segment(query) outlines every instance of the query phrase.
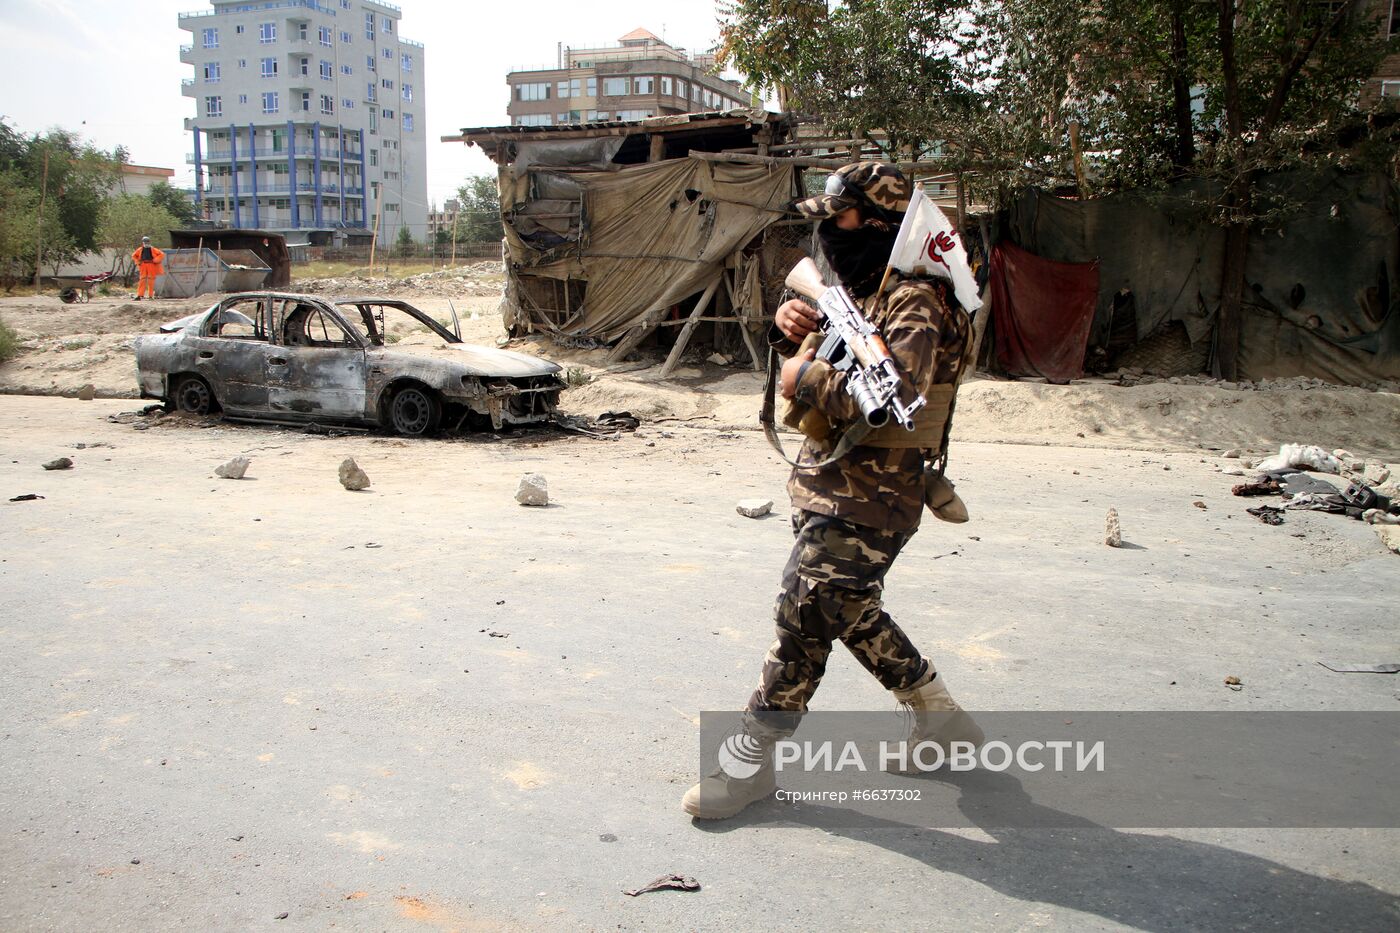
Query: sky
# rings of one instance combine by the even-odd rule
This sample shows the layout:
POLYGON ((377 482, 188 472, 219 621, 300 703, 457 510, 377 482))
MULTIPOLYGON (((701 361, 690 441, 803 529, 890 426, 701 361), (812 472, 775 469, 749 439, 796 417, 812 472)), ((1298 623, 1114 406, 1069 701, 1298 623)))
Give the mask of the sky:
MULTIPOLYGON (((193 188, 193 169, 185 160, 194 147, 182 120, 195 115, 195 99, 181 95, 180 80, 194 77, 193 66, 179 62, 179 46, 192 43, 192 34, 178 27, 177 14, 212 8, 207 2, 170 0, 0 0, 0 116, 26 135, 55 125, 75 130, 102 149, 125 146, 133 163, 175 169, 174 186, 193 188)), ((428 198, 441 204, 471 174, 494 174, 494 165, 475 147, 436 141, 465 127, 507 124, 505 74, 512 69, 554 66, 559 43, 579 47, 611 43, 639 26, 693 52, 710 48, 718 36, 715 0, 682 0, 662 5, 644 0, 614 0, 607 4, 585 4, 563 0, 533 0, 523 23, 512 16, 526 4, 440 0, 394 0, 403 11, 399 35, 425 44, 428 198)))

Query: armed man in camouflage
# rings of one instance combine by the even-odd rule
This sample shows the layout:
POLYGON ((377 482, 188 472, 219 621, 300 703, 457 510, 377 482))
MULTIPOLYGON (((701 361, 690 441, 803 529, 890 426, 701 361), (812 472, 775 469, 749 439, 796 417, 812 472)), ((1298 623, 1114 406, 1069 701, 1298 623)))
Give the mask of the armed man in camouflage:
POLYGON ((839 460, 822 467, 843 427, 859 421, 862 415, 844 385, 847 376, 798 346, 822 324, 818 312, 799 299, 779 307, 770 341, 787 359, 781 370, 781 394, 823 414, 833 427, 831 445, 806 439, 789 482, 796 542, 787 564, 775 610, 777 634, 747 708, 744 730, 766 749, 764 765, 754 777, 739 781, 721 770, 692 787, 683 798, 683 809, 696 818, 725 818, 775 791, 771 744, 790 733, 818 687, 834 641, 839 639, 865 668, 915 713, 909 748, 920 742, 983 741, 982 732, 951 698, 939 674, 882 607, 882 578, 917 529, 925 501, 925 465, 942 457, 955 387, 971 345, 970 319, 941 282, 907 279, 895 274, 882 295, 878 293, 898 228, 913 192, 907 179, 892 165, 863 161, 840 169, 829 178, 825 193, 796 204, 802 214, 821 221, 816 232, 830 267, 869 320, 881 332, 902 374, 930 403, 916 415, 913 432, 892 423, 871 433, 839 460))

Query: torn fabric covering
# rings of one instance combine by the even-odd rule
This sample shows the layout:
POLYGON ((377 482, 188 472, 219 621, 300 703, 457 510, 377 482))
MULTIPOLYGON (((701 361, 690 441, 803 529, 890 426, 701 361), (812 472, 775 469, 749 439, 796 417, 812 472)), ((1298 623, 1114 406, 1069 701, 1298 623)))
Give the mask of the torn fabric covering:
POLYGON ((1099 282, 1097 263, 1063 263, 1044 259, 1005 241, 994 248, 990 272, 995 341, 998 363, 1013 375, 1038 375, 1059 384, 1081 376, 1090 326, 1093 320, 1099 282))
MULTIPOLYGON (((507 292, 514 305, 507 316, 532 328, 613 341, 635 326, 658 320, 677 302, 704 289, 719 276, 728 258, 772 222, 784 216, 787 204, 798 194, 796 173, 787 166, 716 162, 689 158, 621 167, 609 172, 555 172, 539 167, 528 173, 531 187, 522 187, 523 179, 507 181, 508 171, 502 171, 503 204, 514 204, 520 215, 547 213, 530 204, 531 190, 558 193, 560 176, 581 189, 582 233, 578 243, 555 243, 537 235, 549 221, 543 218, 528 231, 514 222, 507 206, 506 238, 511 277, 587 280, 584 303, 557 327, 548 316, 532 312, 524 285, 516 283, 507 292)), ((557 224, 546 231, 558 234, 557 224)))
MULTIPOLYGON (((1260 185, 1261 197, 1297 205, 1280 228, 1253 231, 1249 244, 1239 365, 1242 378, 1259 379, 1305 376, 1343 384, 1363 384, 1400 377, 1400 188, 1382 173, 1351 174, 1338 170, 1317 174, 1294 172, 1271 176, 1260 185)), ((1126 288, 1133 294, 1139 340, 1170 320, 1182 322, 1192 342, 1209 339, 1219 301, 1224 232, 1206 221, 1201 206, 1212 197, 1212 188, 1196 180, 1156 194, 1127 193, 1088 201, 1072 201, 1031 190, 1012 206, 1009 219, 1011 240, 1041 257, 1063 261, 1099 261, 1102 285, 1091 340, 1097 346, 1107 342, 1115 293, 1126 288)))
POLYGON ((570 167, 604 169, 610 164, 625 141, 624 136, 598 138, 521 140, 514 143, 516 155, 511 167, 516 176, 522 176, 531 168, 537 166, 570 167))

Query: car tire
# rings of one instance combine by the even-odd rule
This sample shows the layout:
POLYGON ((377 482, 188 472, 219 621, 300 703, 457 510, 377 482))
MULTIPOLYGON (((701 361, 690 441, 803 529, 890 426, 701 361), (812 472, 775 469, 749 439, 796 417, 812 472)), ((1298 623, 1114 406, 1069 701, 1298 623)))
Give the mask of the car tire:
POLYGON ((433 392, 418 385, 406 385, 394 392, 388 403, 388 425, 396 434, 412 437, 429 436, 437 430, 442 416, 442 406, 433 392))
POLYGON ((205 415, 210 413, 216 405, 213 393, 205 380, 197 376, 186 376, 179 380, 172 395, 175 409, 185 414, 205 415))

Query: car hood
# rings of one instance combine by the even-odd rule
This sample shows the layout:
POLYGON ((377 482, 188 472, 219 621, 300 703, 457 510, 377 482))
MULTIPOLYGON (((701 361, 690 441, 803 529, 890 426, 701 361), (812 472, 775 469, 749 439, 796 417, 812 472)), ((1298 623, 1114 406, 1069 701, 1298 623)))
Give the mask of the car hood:
POLYGON ((374 348, 369 351, 371 358, 390 364, 397 359, 407 361, 431 358, 464 367, 472 374, 487 377, 518 378, 549 375, 560 372, 561 366, 550 361, 516 352, 467 344, 443 344, 433 345, 415 345, 374 348))

